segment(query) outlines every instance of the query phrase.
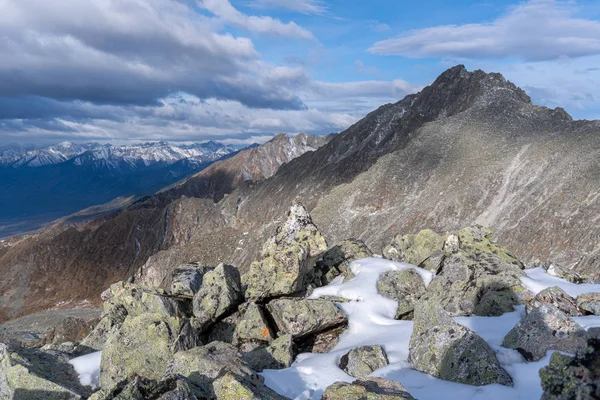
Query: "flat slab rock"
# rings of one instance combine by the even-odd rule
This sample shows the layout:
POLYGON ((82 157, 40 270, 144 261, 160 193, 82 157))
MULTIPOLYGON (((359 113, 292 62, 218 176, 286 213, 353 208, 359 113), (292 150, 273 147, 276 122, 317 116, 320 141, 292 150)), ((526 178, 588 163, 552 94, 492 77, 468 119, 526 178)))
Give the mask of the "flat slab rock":
POLYGON ((355 381, 351 384, 344 382, 337 382, 329 386, 322 395, 322 400, 411 400, 415 400, 399 382, 378 378, 363 378, 355 381))
POLYGON ((333 302, 324 300, 286 299, 279 299, 269 302, 267 308, 275 322, 279 331, 291 335, 295 338, 301 337, 316 333, 341 324, 347 323, 347 317, 333 302))

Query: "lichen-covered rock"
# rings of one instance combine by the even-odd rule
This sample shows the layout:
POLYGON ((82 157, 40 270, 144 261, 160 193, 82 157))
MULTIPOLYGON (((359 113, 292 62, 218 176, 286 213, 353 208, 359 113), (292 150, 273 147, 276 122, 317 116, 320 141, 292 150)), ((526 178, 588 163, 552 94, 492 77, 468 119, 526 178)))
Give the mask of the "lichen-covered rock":
POLYGON ((431 258, 435 253, 440 254, 443 248, 444 240, 441 236, 429 229, 420 231, 417 235, 410 234, 408 235, 399 235, 392 239, 390 245, 386 246, 383 251, 383 256, 388 259, 395 261, 408 263, 419 266, 434 272, 437 271, 439 265, 435 265, 434 259, 441 260, 436 258, 431 258))
POLYGON ((567 315, 570 316, 579 316, 583 314, 577 305, 576 300, 567 294, 564 290, 557 286, 547 288, 541 291, 526 304, 526 311, 529 313, 535 308, 539 307, 543 304, 551 304, 567 315))
POLYGON ((410 341, 408 361, 413 369, 424 372, 441 379, 470 385, 479 386, 496 383, 512 387, 512 378, 500 365, 493 350, 489 346, 479 335, 467 328, 453 321, 440 305, 433 301, 418 301, 415 307, 415 324, 410 341))
POLYGON ((196 328, 202 331, 209 327, 219 318, 233 309, 244 300, 241 285, 239 271, 234 267, 229 265, 221 264, 212 271, 208 272, 204 275, 202 287, 196 294, 193 301, 193 313, 195 317, 195 324, 196 328))
POLYGON ((120 281, 114 284, 108 289, 102 293, 101 297, 104 302, 104 307, 105 313, 112 317, 116 321, 127 316, 135 317, 147 313, 160 314, 166 317, 173 317, 179 315, 185 314, 185 309, 181 302, 168 296, 164 291, 151 289, 141 286, 120 281))
POLYGON ((490 316, 499 315, 499 312, 512 311, 512 306, 526 301, 527 296, 531 294, 522 284, 520 277, 524 275, 519 264, 506 262, 495 253, 481 253, 471 254, 460 251, 458 253, 446 256, 439 274, 433 280, 427 288, 428 297, 434 298, 453 316, 469 316, 473 315, 490 316), (504 293, 495 293, 485 296, 488 291, 504 293), (482 300, 482 304, 478 306, 482 300))
POLYGON ((281 369, 290 367, 294 360, 294 345, 291 335, 287 334, 276 339, 268 345, 264 345, 243 353, 242 357, 254 371, 261 372, 265 369, 281 369))
POLYGON ((560 265, 556 264, 550 264, 547 268, 547 272, 549 275, 561 278, 573 283, 578 284, 591 283, 595 282, 591 278, 580 274, 570 269, 560 265))
POLYGON ((577 297, 576 303, 578 307, 586 313, 600 316, 600 293, 596 292, 590 293, 582 294, 577 297))
POLYGON ((252 382, 257 382, 262 383, 262 378, 254 373, 252 369, 242 358, 241 354, 236 347, 226 343, 218 342, 213 342, 204 346, 195 348, 185 351, 177 352, 174 356, 168 367, 168 373, 184 376, 193 384, 192 388, 196 396, 200 398, 214 398, 214 394, 212 384, 217 378, 227 371, 237 376, 248 380, 252 382))
POLYGON ((255 303, 249 303, 244 314, 237 323, 234 334, 234 343, 238 344, 249 341, 260 342, 269 342, 273 340, 273 335, 269 327, 263 311, 261 307, 255 303))
POLYGON ((135 376, 127 380, 122 380, 109 389, 102 389, 92 395, 89 400, 198 400, 187 381, 175 376, 167 376, 159 381, 149 379, 137 376, 135 376))
POLYGON ((313 334, 341 324, 347 323, 347 318, 337 306, 333 302, 321 300, 289 299, 278 299, 270 302, 267 307, 275 322, 279 331, 290 334, 295 338, 313 334))
POLYGON ((543 390, 544 390, 541 400, 600 399, 600 339, 589 339, 586 351, 573 357, 564 355, 557 352, 553 353, 548 366, 541 369, 539 373, 543 390))
POLYGON ((337 344, 341 336, 347 328, 347 324, 343 324, 330 329, 329 329, 309 335, 297 340, 297 342, 299 353, 315 353, 322 354, 329 353, 337 344))
POLYGON ((81 345, 89 348, 94 351, 100 351, 104 348, 107 338, 119 330, 124 319, 117 321, 107 315, 104 315, 89 334, 81 341, 81 345))
POLYGON ((132 378, 137 375, 150 379, 159 380, 164 376, 167 365, 176 350, 183 321, 175 318, 169 318, 159 314, 143 314, 136 317, 127 317, 118 331, 109 336, 102 353, 100 383, 102 388, 107 389, 124 379, 132 378))
POLYGON ((502 346, 518 350, 528 361, 536 361, 544 357, 548 350, 556 350, 575 353, 586 348, 588 335, 585 330, 552 304, 546 303, 528 313, 506 336, 503 341, 502 346))
POLYGON ((45 352, 33 349, 26 349, 13 347, 0 343, 0 399, 19 399, 42 400, 48 399, 71 400, 86 398, 91 394, 91 390, 81 385, 72 366, 67 363, 68 359, 52 352, 45 352))
POLYGON ((322 400, 415 400, 399 382, 378 378, 370 378, 358 379, 351 384, 344 382, 337 382, 327 387, 322 396, 322 400))
POLYGON ((309 283, 317 287, 327 285, 332 282, 334 278, 341 275, 346 276, 350 276, 349 265, 355 260, 372 257, 373 253, 366 245, 363 241, 356 239, 349 239, 341 242, 328 249, 317 261, 315 269, 309 274, 309 283))
POLYGON ((204 275, 208 272, 212 271, 215 268, 199 264, 184 264, 174 269, 172 273, 171 294, 178 296, 193 297, 198 292, 202 285, 204 275))
POLYGON ((389 271, 381 275, 377 283, 378 292, 382 295, 398 302, 398 307, 396 315, 396 319, 412 319, 414 307, 414 302, 420 298, 425 293, 426 288, 422 278, 415 269, 411 268, 410 269, 396 270, 389 271))
MULTIPOLYGON (((233 344, 234 342, 234 337, 237 324, 243 316, 246 310, 245 305, 250 303, 243 303, 239 306, 237 311, 220 320, 210 327, 206 333, 205 331, 206 339, 206 343, 217 341, 233 344)), ((192 319, 192 325, 196 325, 193 317, 192 319)))
POLYGON ((309 214, 301 204, 295 204, 290 210, 284 226, 279 228, 277 234, 264 244, 261 254, 261 258, 252 263, 248 272, 244 277, 244 285, 246 285, 246 297, 258 299, 290 294, 305 290, 309 283, 315 260, 319 255, 327 250, 327 245, 323 237, 313 222, 309 214))
POLYGON ((356 378, 363 378, 369 375, 376 370, 387 366, 389 362, 387 355, 383 347, 376 345, 370 345, 366 346, 362 346, 351 350, 340 358, 339 367, 347 373, 347 374, 356 378))
POLYGON ((214 381, 213 386, 216 397, 216 400, 289 400, 288 398, 280 395, 260 382, 256 381, 250 381, 235 375, 230 372, 226 372, 224 375, 214 381))
POLYGON ((501 260, 506 263, 516 266, 520 269, 524 269, 525 266, 516 256, 506 249, 492 242, 492 238, 493 234, 491 230, 479 225, 472 225, 474 226, 464 228, 458 232, 459 248, 461 252, 468 254, 494 254, 501 260))

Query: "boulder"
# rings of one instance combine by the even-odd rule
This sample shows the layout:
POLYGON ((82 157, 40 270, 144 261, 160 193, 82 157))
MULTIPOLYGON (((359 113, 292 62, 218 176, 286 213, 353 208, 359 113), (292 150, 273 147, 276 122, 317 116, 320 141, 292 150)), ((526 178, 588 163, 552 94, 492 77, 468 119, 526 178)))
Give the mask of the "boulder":
POLYGON ((349 265, 356 260, 372 257, 373 253, 366 245, 363 241, 356 239, 348 239, 337 244, 330 248, 317 260, 315 269, 309 275, 309 283, 316 287, 324 286, 329 284, 338 276, 342 275, 348 278, 352 278, 352 273, 349 269, 349 265))
POLYGON ((499 291, 493 290, 487 290, 479 300, 474 309, 473 314, 479 316, 499 316, 505 313, 514 311, 514 306, 518 301, 517 297, 509 290, 503 290, 499 291))
POLYGON ((214 270, 214 267, 207 266, 196 263, 197 264, 186 264, 176 267, 172 273, 171 294, 176 296, 187 297, 193 297, 198 292, 202 285, 204 275, 208 272, 214 270))
POLYGON ((285 334, 290 334, 295 338, 302 337, 322 331, 335 326, 347 323, 347 318, 337 306, 332 301, 318 300, 294 299, 278 299, 270 302, 267 307, 279 331, 285 334))
POLYGON ((586 313, 600 316, 600 293, 596 292, 590 293, 582 294, 578 296, 576 301, 577 307, 586 313))
POLYGON ((195 295, 193 301, 194 326, 200 331, 203 331, 226 314, 235 309, 243 300, 239 271, 234 267, 229 265, 221 264, 212 271, 208 272, 204 275, 202 287, 195 295))
POLYGON ((134 317, 147 313, 160 314, 166 317, 173 317, 186 314, 186 307, 179 301, 167 295, 167 293, 159 289, 156 290, 133 284, 121 281, 114 284, 108 289, 102 293, 101 297, 104 302, 104 308, 105 312, 114 322, 118 322, 128 315, 134 317))
POLYGON ((186 380, 180 378, 175 376, 167 376, 159 381, 151 380, 137 376, 135 376, 128 380, 123 380, 114 385, 111 389, 103 389, 93 394, 89 400, 197 400, 197 397, 193 394, 193 390, 186 380))
POLYGON ((413 369, 426 373, 438 378, 450 381, 477 386, 481 386, 495 383, 507 386, 513 386, 512 378, 500 365, 493 350, 489 346, 479 335, 467 328, 453 321, 449 314, 445 312, 439 304, 433 301, 419 301, 415 307, 415 323, 409 346, 409 352, 408 361, 413 369))
POLYGON ((372 345, 367 346, 362 346, 351 350, 340 358, 339 367, 349 375, 356 378, 363 378, 371 374, 376 370, 389 365, 389 361, 385 350, 379 345, 372 345))
POLYGON ((590 283, 594 283, 593 279, 584 275, 582 275, 570 269, 560 265, 556 264, 549 264, 546 269, 548 274, 552 276, 558 277, 566 280, 572 283, 579 284, 590 283))
POLYGON ((244 314, 237 323, 234 333, 234 343, 238 344, 250 341, 255 342, 269 342, 273 340, 273 335, 269 327, 263 311, 261 307, 255 303, 249 303, 244 314))
POLYGON ((414 302, 420 298, 426 291, 426 288, 422 278, 414 268, 409 269, 395 270, 389 271, 381 275, 377 283, 378 292, 385 297, 389 298, 398 302, 398 307, 396 315, 396 319, 412 319, 414 307, 414 302))
POLYGON ((210 327, 210 329, 205 333, 206 339, 206 343, 217 341, 233 344, 237 324, 244 315, 246 305, 250 303, 244 303, 239 306, 237 311, 220 320, 210 327))
POLYGON ((190 349, 186 351, 177 352, 174 356, 167 369, 168 373, 186 377, 190 382, 195 395, 200 398, 214 398, 215 394, 213 390, 212 383, 224 373, 229 372, 236 376, 252 382, 262 383, 262 377, 256 375, 252 369, 242 358, 241 354, 236 347, 226 343, 218 342, 213 342, 203 346, 190 349))
POLYGON ((524 269, 525 265, 513 254, 508 250, 494 243, 492 239, 493 235, 492 231, 489 229, 479 225, 472 225, 474 226, 464 228, 457 233, 459 244, 459 251, 466 254, 494 254, 505 263, 513 265, 520 269, 524 269))
POLYGON ((178 348, 178 343, 189 342, 194 346, 193 337, 188 340, 182 339, 181 334, 185 321, 159 314, 144 314, 134 317, 128 316, 119 330, 109 336, 102 353, 100 386, 105 389, 110 388, 122 380, 132 378, 137 375, 149 379, 160 380, 164 375, 169 361, 178 348))
POLYGON ((548 350, 556 350, 574 353, 586 348, 588 335, 585 330, 552 304, 546 303, 528 313, 506 336, 503 341, 502 346, 518 350, 528 361, 537 361, 544 357, 548 350))
POLYGON ((404 262, 419 266, 434 272, 436 272, 438 268, 441 257, 436 257, 441 255, 444 243, 444 238, 431 230, 427 229, 421 231, 416 235, 411 234, 407 235, 399 235, 392 239, 390 245, 386 246, 383 251, 383 256, 388 259, 399 262, 404 262))
POLYGON ((289 400, 288 398, 280 395, 260 382, 247 380, 230 372, 226 372, 225 374, 214 381, 213 386, 216 400, 289 400))
POLYGON ((45 352, 34 349, 27 349, 0 344, 0 399, 20 399, 43 400, 47 399, 68 400, 87 398, 93 391, 88 387, 84 387, 80 384, 76 372, 68 362, 68 358, 53 352, 45 352))
POLYGON ((538 308, 543 304, 551 304, 567 315, 570 316, 580 316, 582 313, 577 304, 576 300, 567 294, 564 290, 557 286, 548 288, 541 291, 526 304, 526 309, 527 313, 531 312, 534 308, 538 308))
POLYGON ((291 335, 287 334, 276 339, 268 345, 258 347, 242 354, 243 358, 254 371, 261 372, 265 369, 281 369, 290 367, 294 360, 294 345, 291 335))
POLYGON ((297 340, 297 345, 300 353, 307 353, 305 352, 322 354, 329 353, 336 346, 342 333, 346 330, 348 324, 344 324, 301 338, 297 340))
POLYGON ((279 228, 275 236, 265 243, 261 252, 261 258, 252 263, 248 272, 244 277, 247 298, 259 299, 291 294, 305 290, 309 284, 315 261, 319 255, 327 250, 327 245, 323 237, 313 222, 309 214, 301 204, 295 204, 290 210, 284 226, 279 228))
POLYGON ((542 400, 600 399, 600 339, 590 339, 586 351, 573 357, 561 354, 557 352, 552 354, 549 365, 540 370, 541 383, 543 391, 542 400))
POLYGON ((344 382, 337 382, 327 387, 322 396, 322 400, 415 400, 399 382, 378 378, 371 378, 358 379, 351 384, 344 382))

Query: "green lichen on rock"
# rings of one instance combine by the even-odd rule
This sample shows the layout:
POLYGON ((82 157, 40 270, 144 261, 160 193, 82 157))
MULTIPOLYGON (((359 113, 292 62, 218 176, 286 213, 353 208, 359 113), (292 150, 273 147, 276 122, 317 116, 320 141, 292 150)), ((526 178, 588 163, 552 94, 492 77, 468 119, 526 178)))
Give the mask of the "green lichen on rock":
POLYGON ((478 225, 472 225, 474 226, 464 228, 457 233, 460 244, 460 251, 469 254, 493 254, 503 261, 509 264, 513 264, 517 266, 521 269, 524 269, 524 265, 516 256, 506 249, 492 242, 492 238, 493 234, 491 230, 485 227, 478 225))
POLYGON ((277 234, 264 244, 261 254, 261 258, 252 263, 248 272, 243 278, 243 282, 246 287, 246 297, 258 299, 290 294, 305 290, 309 283, 315 260, 319 255, 327 250, 327 244, 306 210, 302 205, 296 204, 291 208, 284 226, 279 228, 277 234))
POLYGON ((291 334, 294 338, 301 337, 319 332, 335 326, 347 323, 347 317, 333 302, 322 300, 288 299, 278 299, 270 302, 267 307, 280 332, 291 334))
POLYGON ((544 304, 552 304, 568 316, 581 316, 582 313, 577 304, 576 300, 567 294, 564 290, 557 286, 547 288, 541 291, 526 304, 526 310, 528 313, 544 304))
POLYGON ((252 369, 258 372, 262 372, 265 369, 281 369, 290 367, 294 360, 294 345, 291 335, 287 334, 276 339, 268 345, 263 345, 242 354, 243 359, 250 365, 252 369))
POLYGON ((198 264, 183 264, 173 270, 171 281, 171 294, 178 296, 193 297, 202 286, 203 278, 206 273, 212 271, 214 267, 198 264))
POLYGON ((322 400, 415 400, 399 382, 378 378, 365 378, 354 381, 352 384, 344 382, 337 382, 327 387, 322 396, 322 400))
POLYGON ((280 395, 260 382, 254 381, 249 381, 233 374, 227 371, 224 375, 214 381, 213 386, 216 400, 289 400, 288 398, 280 395))
POLYGON ((125 314, 133 317, 148 313, 160 314, 167 317, 171 317, 184 313, 181 304, 176 300, 169 297, 163 290, 155 290, 121 281, 114 284, 101 295, 104 302, 105 313, 110 314, 115 309, 121 308, 125 310, 125 314))
POLYGON ((444 238, 436 233, 429 229, 421 230, 418 234, 399 235, 394 238, 389 245, 384 248, 383 252, 383 256, 388 259, 399 262, 406 262, 435 272, 438 267, 433 261, 425 262, 435 254, 442 251, 444 243, 444 238))
POLYGON ((361 346, 353 349, 341 357, 339 367, 347 373, 347 374, 356 378, 363 378, 369 375, 375 371, 388 365, 389 363, 386 351, 380 345, 371 345, 369 346, 361 346))
POLYGON ((481 316, 499 316, 505 313, 514 311, 514 305, 519 303, 518 299, 512 290, 503 290, 499 291, 493 290, 487 290, 477 303, 474 309, 474 315, 481 316))
POLYGON ((193 301, 193 311, 195 318, 195 327, 201 331, 205 330, 222 316, 232 310, 243 301, 243 296, 241 285, 239 271, 234 267, 229 265, 221 264, 213 270, 204 275, 202 287, 195 295, 193 301))
POLYGON ((273 334, 269 328, 262 307, 255 303, 249 303, 244 314, 237 323, 234 334, 234 343, 242 343, 246 341, 269 342, 273 339, 273 334))
POLYGON ((389 298, 398 302, 398 306, 396 315, 396 319, 412 319, 415 301, 419 299, 426 291, 426 288, 422 278, 415 269, 411 268, 410 269, 394 270, 386 272, 381 275, 377 283, 378 292, 385 297, 389 298))
POLYGON ((102 389, 93 394, 89 400, 198 400, 187 381, 179 377, 173 376, 167 376, 159 381, 149 379, 137 376, 135 376, 127 380, 123 380, 117 383, 111 389, 102 389))

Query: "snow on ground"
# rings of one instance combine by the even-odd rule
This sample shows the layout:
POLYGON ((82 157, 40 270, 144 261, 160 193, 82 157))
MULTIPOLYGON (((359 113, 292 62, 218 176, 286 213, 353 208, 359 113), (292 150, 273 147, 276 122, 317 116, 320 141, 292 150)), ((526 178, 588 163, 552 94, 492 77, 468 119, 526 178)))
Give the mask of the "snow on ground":
MULTIPOLYGON (((470 328, 483 337, 497 353, 498 359, 514 380, 514 388, 497 385, 477 387, 444 381, 411 369, 407 361, 409 346, 413 325, 412 321, 400 321, 394 320, 397 303, 378 294, 376 284, 380 275, 388 270, 416 268, 427 286, 433 277, 431 272, 410 265, 376 258, 355 261, 351 266, 356 278, 343 284, 338 278, 331 285, 315 290, 311 298, 329 295, 338 296, 354 301, 337 304, 348 315, 349 326, 334 349, 329 354, 300 354, 290 368, 279 370, 267 370, 262 373, 267 385, 281 394, 296 400, 320 399, 325 388, 336 381, 352 382, 356 380, 337 367, 339 359, 351 349, 363 345, 382 345, 388 354, 390 365, 374 372, 372 376, 400 381, 413 396, 422 400, 445 398, 503 400, 507 398, 527 400, 541 397, 542 393, 538 371, 549 363, 551 352, 538 362, 527 363, 517 351, 500 347, 503 339, 524 314, 524 306, 516 307, 515 311, 498 317, 456 317, 455 321, 470 328)), ((587 292, 600 291, 600 285, 575 285, 558 278, 547 275, 543 269, 527 270, 527 277, 522 278, 523 284, 536 293, 547 287, 560 286, 572 296, 587 292)), ((577 322, 586 328, 600 325, 600 317, 575 317, 577 322)))
MULTIPOLYGON (((444 381, 411 369, 407 361, 410 337, 413 329, 413 321, 398 321, 394 319, 397 303, 380 295, 377 291, 376 284, 381 274, 390 270, 415 268, 427 286, 433 278, 433 273, 409 264, 394 262, 378 258, 367 258, 352 263, 351 268, 356 278, 344 283, 340 277, 329 285, 315 290, 310 298, 329 295, 342 297, 353 301, 338 304, 348 317, 349 326, 334 349, 328 354, 300 354, 290 368, 279 370, 265 370, 262 374, 267 385, 281 394, 296 400, 319 400, 326 387, 337 381, 351 382, 355 379, 338 368, 339 359, 351 349, 363 345, 382 345, 388 354, 390 365, 374 372, 373 376, 400 381, 414 397, 423 400, 445 398, 458 398, 468 400, 491 400, 520 399, 525 400, 540 398, 542 393, 538 371, 549 363, 551 352, 538 362, 526 363, 517 351, 500 347, 502 340, 524 314, 524 306, 516 307, 515 311, 498 317, 455 317, 457 322, 472 329, 484 338, 497 353, 498 359, 512 377, 515 384, 512 388, 499 385, 477 387, 444 381)), ((550 276, 541 268, 526 270, 527 276, 522 278, 524 285, 535 293, 552 286, 559 286, 572 296, 590 292, 600 292, 600 284, 575 285, 562 279, 550 276)), ((79 375, 81 384, 97 387, 99 382, 101 351, 70 360, 79 375)), ((600 325, 600 316, 588 316, 572 318, 586 329, 600 325)))
POLYGON ((79 377, 80 383, 84 386, 90 386, 95 389, 99 387, 100 370, 101 356, 102 352, 100 351, 72 359, 68 362, 73 366, 79 377))

